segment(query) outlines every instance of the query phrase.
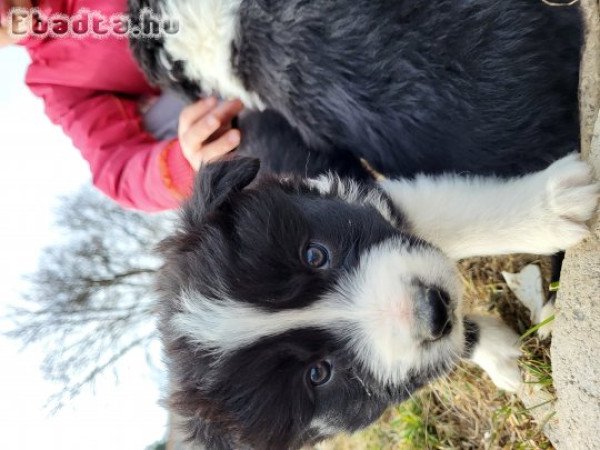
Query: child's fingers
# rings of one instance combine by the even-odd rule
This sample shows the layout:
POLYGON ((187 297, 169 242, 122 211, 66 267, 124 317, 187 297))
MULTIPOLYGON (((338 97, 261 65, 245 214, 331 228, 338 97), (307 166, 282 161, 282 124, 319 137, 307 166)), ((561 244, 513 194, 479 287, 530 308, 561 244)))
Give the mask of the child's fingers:
POLYGON ((234 129, 229 131, 211 143, 204 146, 201 151, 201 160, 205 163, 219 159, 236 148, 240 144, 241 136, 239 130, 234 129))
POLYGON ((238 100, 227 101, 220 104, 213 97, 195 103, 184 109, 180 115, 179 138, 183 154, 190 163, 194 169, 198 170, 200 164, 221 158, 239 145, 241 139, 240 130, 231 129, 231 120, 243 110, 243 104, 238 100))
POLYGON ((218 118, 222 124, 228 123, 243 110, 244 107, 241 101, 236 99, 237 100, 226 101, 215 107, 211 114, 218 118))
POLYGON ((179 121, 179 134, 181 135, 185 133, 191 126, 205 115, 217 105, 217 99, 212 96, 205 99, 200 100, 184 108, 180 114, 179 121))
POLYGON ((208 116, 192 124, 190 127, 180 138, 188 148, 194 151, 199 150, 208 139, 221 127, 221 122, 216 117, 210 114, 208 116))

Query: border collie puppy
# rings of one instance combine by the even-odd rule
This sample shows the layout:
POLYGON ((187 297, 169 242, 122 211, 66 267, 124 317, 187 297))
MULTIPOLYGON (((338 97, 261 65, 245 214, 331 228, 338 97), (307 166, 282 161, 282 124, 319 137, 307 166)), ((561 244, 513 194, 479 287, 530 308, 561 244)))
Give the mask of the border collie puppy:
MULTIPOLYGON (((536 0, 430 0, 130 0, 130 11, 134 26, 144 7, 179 23, 178 32, 155 39, 132 39, 132 49, 151 80, 186 93, 192 99, 206 92, 242 99, 249 109, 273 111, 281 116, 299 135, 308 150, 337 155, 337 161, 324 161, 321 169, 341 171, 336 165, 364 159, 383 175, 410 177, 418 173, 469 172, 475 174, 518 175, 542 169, 578 147, 577 94, 581 23, 577 7, 555 8, 536 0)), ((308 156, 294 160, 288 170, 301 174, 308 156)), ((282 150, 278 145, 271 153, 282 150)))
POLYGON ((494 318, 464 316, 461 307, 461 283, 453 261, 464 257, 522 252, 548 254, 573 245, 589 232, 585 224, 595 210, 600 186, 592 181, 590 167, 571 154, 540 172, 507 180, 489 177, 427 176, 385 181, 370 185, 331 175, 314 179, 258 177, 259 160, 245 158, 209 165, 200 172, 194 194, 183 210, 179 230, 161 245, 166 262, 159 274, 161 329, 171 376, 170 406, 193 445, 210 449, 296 449, 342 431, 352 432, 373 423, 388 406, 402 401, 418 388, 450 370, 460 358, 469 358, 482 367, 499 387, 515 391, 520 383, 517 336, 494 318))

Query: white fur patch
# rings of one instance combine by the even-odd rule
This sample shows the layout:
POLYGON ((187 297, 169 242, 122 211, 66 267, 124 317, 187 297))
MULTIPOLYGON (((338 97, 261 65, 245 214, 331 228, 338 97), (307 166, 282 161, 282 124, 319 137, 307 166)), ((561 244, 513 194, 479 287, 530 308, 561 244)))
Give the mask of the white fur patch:
POLYGON ((387 241, 374 248, 361 258, 359 270, 344 284, 345 294, 360 317, 359 321, 353 323, 353 328, 345 330, 357 357, 374 376, 382 382, 400 380, 411 370, 435 369, 442 361, 457 360, 463 352, 464 340, 461 305, 462 289, 454 264, 439 252, 432 249, 414 249, 398 252, 393 242, 387 241), (455 308, 452 334, 424 349, 413 333, 418 325, 414 323, 413 305, 415 301, 414 280, 419 280, 425 284, 439 286, 449 293, 455 308))
POLYGON ((395 227, 399 226, 390 208, 389 204, 384 198, 381 192, 376 189, 370 188, 352 179, 342 179, 333 173, 329 173, 315 178, 306 180, 306 182, 311 188, 315 189, 324 195, 332 195, 349 204, 369 205, 375 208, 383 218, 395 227))
POLYGON ((367 251, 362 257, 359 267, 340 281, 335 290, 306 308, 271 312, 229 299, 211 300, 191 291, 181 298, 183 311, 173 317, 172 322, 175 331, 219 355, 250 345, 263 338, 302 328, 321 328, 349 341, 358 360, 377 378, 384 383, 403 380, 409 371, 436 367, 451 356, 459 357, 464 348, 464 335, 460 307, 461 287, 453 264, 438 251, 428 248, 409 248, 397 240, 389 240, 367 251), (415 280, 442 287, 449 292, 455 305, 456 322, 450 335, 424 348, 414 336, 413 309, 415 280))
POLYGON ((576 244, 588 235, 589 231, 584 222, 592 217, 598 201, 599 185, 593 181, 590 166, 579 160, 578 155, 572 154, 556 162, 543 171, 522 177, 509 180, 451 175, 435 177, 421 175, 412 180, 385 180, 380 183, 395 203, 408 217, 414 228, 414 232, 423 239, 436 245, 453 258, 514 253, 551 254, 576 244))
POLYGON ((542 276, 540 267, 536 264, 529 264, 523 268, 519 273, 510 273, 503 270, 501 273, 509 288, 515 296, 530 312, 530 319, 534 325, 539 323, 540 314, 545 302, 545 297, 542 288, 542 276))
POLYGON ((320 436, 327 436, 336 434, 340 432, 341 430, 329 423, 326 419, 316 418, 311 421, 310 427, 316 429, 320 436))
MULTIPOLYGON (((554 302, 549 301, 545 304, 540 313, 538 324, 549 319, 553 316, 556 314, 554 302)), ((549 320, 549 322, 537 329, 537 333, 541 340, 548 338, 552 334, 553 330, 554 322, 549 320)))
POLYGON ((174 60, 184 61, 184 73, 189 79, 199 82, 204 92, 217 94, 225 98, 238 98, 248 107, 262 109, 263 105, 257 94, 248 92, 233 72, 231 62, 231 49, 237 32, 239 8, 242 0, 171 0, 163 3, 162 16, 179 22, 179 33, 164 35, 164 47, 174 60))
POLYGON ((499 388, 512 392, 516 392, 522 386, 522 380, 518 365, 518 359, 521 354, 519 347, 519 339, 517 334, 515 333, 499 320, 492 317, 486 317, 480 316, 472 318, 479 327, 479 339, 474 348, 471 360, 482 368, 499 388))

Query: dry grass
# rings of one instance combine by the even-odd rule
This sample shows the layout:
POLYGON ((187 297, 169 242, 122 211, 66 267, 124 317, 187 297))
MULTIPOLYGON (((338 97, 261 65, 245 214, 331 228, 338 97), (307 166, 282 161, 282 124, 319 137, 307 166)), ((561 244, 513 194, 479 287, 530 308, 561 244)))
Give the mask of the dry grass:
MULTIPOLYGON (((534 422, 525 408, 515 395, 502 394, 479 369, 464 362, 449 378, 441 380, 417 393, 414 398, 398 406, 389 409, 377 423, 368 429, 352 436, 340 436, 314 448, 320 450, 445 449, 552 449, 552 445, 540 430, 540 425, 534 422)), ((545 278, 549 273, 549 259, 525 255, 502 258, 482 258, 461 262, 461 271, 464 278, 467 310, 499 315, 521 335, 531 327, 528 312, 512 295, 501 277, 500 271, 516 272, 529 263, 539 263, 545 278)), ((541 342, 533 335, 523 340, 524 357, 521 362, 523 370, 544 389, 552 392, 551 370, 549 361, 549 342, 541 342)))

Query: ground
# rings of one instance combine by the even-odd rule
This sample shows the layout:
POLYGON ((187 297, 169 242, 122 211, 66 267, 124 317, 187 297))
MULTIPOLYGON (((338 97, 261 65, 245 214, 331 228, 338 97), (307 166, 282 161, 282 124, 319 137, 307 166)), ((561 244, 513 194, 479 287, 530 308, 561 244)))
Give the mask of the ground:
MULTIPOLYGON (((561 289, 558 296, 554 340, 552 346, 552 360, 558 400, 555 405, 557 426, 554 441, 558 448, 566 447, 577 450, 599 448, 598 427, 600 420, 600 360, 598 356, 600 340, 600 222, 597 217, 591 224, 593 235, 580 245, 567 252, 561 276, 561 289)), ((580 91, 582 137, 581 149, 583 156, 591 162, 595 169, 596 177, 600 176, 600 2, 596 0, 580 0, 585 13, 587 29, 586 48, 583 58, 580 91)))

